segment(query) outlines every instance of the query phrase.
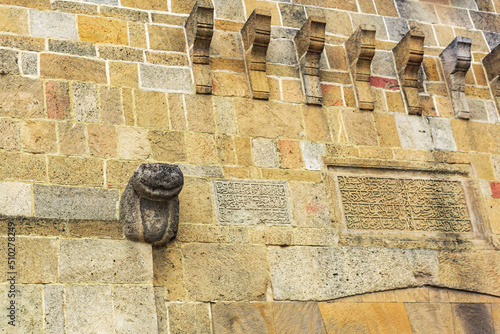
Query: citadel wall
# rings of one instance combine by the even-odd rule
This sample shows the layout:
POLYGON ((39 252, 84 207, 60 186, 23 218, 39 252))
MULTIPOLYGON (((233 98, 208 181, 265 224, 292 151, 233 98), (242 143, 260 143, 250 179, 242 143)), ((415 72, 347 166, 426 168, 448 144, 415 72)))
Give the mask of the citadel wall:
POLYGON ((285 1, 215 0, 199 4, 197 12, 191 0, 0 0, 0 253, 8 255, 9 231, 16 231, 16 328, 8 324, 10 278, 7 260, 2 262, 0 297, 2 333, 215 333, 254 332, 263 333, 412 332, 500 333, 500 124, 496 79, 500 72, 494 48, 500 43, 500 4, 495 0, 291 0, 285 1), (119 199, 135 169, 146 161, 179 164, 186 180, 180 198, 178 237, 162 248, 126 240, 119 219, 119 199), (444 63, 439 55, 458 37, 471 38, 470 69, 465 38, 444 63), (446 63, 465 76, 450 78, 446 63))

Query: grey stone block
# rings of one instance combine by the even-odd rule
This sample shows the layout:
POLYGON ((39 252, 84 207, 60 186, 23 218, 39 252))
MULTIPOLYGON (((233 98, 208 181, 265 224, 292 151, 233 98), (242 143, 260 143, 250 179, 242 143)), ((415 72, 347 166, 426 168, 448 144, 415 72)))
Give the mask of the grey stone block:
POLYGON ((275 300, 327 300, 347 296, 371 292, 410 287, 417 285, 412 269, 402 251, 398 249, 339 247, 340 248, 320 247, 290 247, 286 248, 270 247, 269 252, 273 292, 275 300))
POLYGON ((45 334, 59 334, 64 333, 65 324, 64 305, 64 289, 63 285, 44 285, 43 288, 44 310, 45 328, 45 334))
POLYGON ((409 263, 413 270, 413 274, 419 285, 436 283, 437 277, 438 266, 437 257, 437 251, 433 250, 421 249, 414 249, 410 250, 406 250, 404 251, 409 263))
POLYGON ((193 90, 193 81, 191 72, 188 68, 168 67, 141 64, 140 69, 140 76, 143 89, 144 88, 161 91, 191 93, 193 90))
POLYGON ((321 170, 323 165, 322 156, 326 155, 326 149, 324 143, 301 142, 301 146, 303 158, 306 169, 311 170, 321 170))
POLYGON ((202 166, 192 165, 180 164, 178 165, 184 175, 189 176, 212 177, 219 177, 217 178, 223 177, 222 167, 213 165, 215 166, 206 165, 202 166))
POLYGON ((85 239, 62 239, 60 242, 60 281, 66 283, 112 283, 116 284, 125 283, 136 283, 141 284, 152 283, 153 278, 152 259, 152 251, 150 245, 139 243, 134 243, 127 240, 105 240, 101 239, 97 240, 85 239))
POLYGON ((83 2, 99 4, 103 4, 107 5, 118 6, 120 5, 119 0, 83 0, 83 2))
POLYGON ((429 3, 425 3, 405 0, 395 0, 399 11, 400 17, 406 19, 426 22, 431 23, 439 23, 433 4, 429 3))
POLYGON ((409 30, 409 27, 407 22, 408 21, 397 18, 389 17, 384 17, 385 22, 388 28, 389 28, 388 31, 389 39, 393 41, 399 42, 406 34, 409 30))
POLYGON ((376 51, 372 61, 372 65, 371 65, 373 76, 379 76, 396 78, 396 72, 394 58, 392 52, 388 51, 376 51))
POLYGON ((18 62, 19 64, 19 54, 18 52, 13 50, 1 49, 0 52, 0 75, 7 74, 20 74, 18 62))
POLYGON ((488 119, 488 113, 484 102, 486 101, 472 98, 467 98, 467 102, 469 106, 470 112, 470 119, 473 120, 478 120, 487 121, 488 119))
POLYGON ((267 53, 267 57, 266 61, 270 63, 274 63, 288 65, 298 65, 297 56, 297 52, 293 40, 281 39, 272 39, 269 44, 267 53))
POLYGON ((113 302, 110 286, 102 285, 91 286, 85 285, 70 285, 65 288, 66 314, 66 334, 78 334, 82 333, 82 329, 93 329, 92 333, 109 334, 115 334, 113 323, 113 302))
POLYGON ((78 41, 64 40, 49 39, 48 43, 49 51, 74 55, 83 56, 94 57, 97 55, 95 43, 78 41))
POLYGON ((114 286, 113 291, 114 321, 116 333, 125 334, 148 333, 158 333, 157 319, 153 286, 114 286))
POLYGON ((93 122, 95 123, 99 121, 98 102, 98 98, 97 85, 88 83, 83 83, 73 82, 72 84, 73 106, 75 114, 75 120, 85 122, 93 122))
POLYGON ((427 150, 432 150, 434 147, 432 140, 430 127, 425 117, 417 116, 413 116, 399 113, 395 113, 395 119, 402 148, 407 148, 427 150))
POLYGON ((50 37, 77 40, 78 38, 76 19, 75 15, 59 12, 43 12, 34 10, 30 10, 31 23, 30 28, 32 36, 50 37))
POLYGON ((35 216, 40 217, 72 219, 89 219, 114 220, 118 218, 118 211, 119 191, 115 190, 84 188, 63 187, 58 186, 34 185, 35 216))
POLYGON ((17 312, 15 327, 8 324, 7 309, 11 299, 7 298, 9 289, 9 284, 1 284, 0 287, 0 306, 3 311, 4 309, 4 320, 0 324, 0 333, 24 333, 43 333, 43 319, 42 290, 39 284, 16 284, 16 295, 15 299, 16 303, 16 314, 17 312))
POLYGON ((267 168, 275 167, 279 167, 278 156, 275 143, 272 139, 258 138, 252 139, 252 153, 254 160, 255 166, 267 168))
POLYGON ((429 121, 431 132, 432 138, 436 149, 439 150, 454 151, 458 151, 449 120, 442 118, 430 118, 429 121))
POLYGON ((245 19, 244 11, 243 6, 243 2, 230 0, 214 0, 216 18, 222 19, 226 19, 240 21, 244 21, 245 19))
POLYGON ((21 54, 21 63, 22 71, 24 75, 31 75, 35 76, 39 75, 38 68, 38 53, 25 52, 21 54))

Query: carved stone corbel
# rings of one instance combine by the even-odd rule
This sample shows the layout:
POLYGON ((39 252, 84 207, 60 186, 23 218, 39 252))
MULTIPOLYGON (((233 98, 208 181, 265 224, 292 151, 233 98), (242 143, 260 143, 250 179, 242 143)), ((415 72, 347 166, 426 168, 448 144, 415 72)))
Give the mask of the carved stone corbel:
POLYGON ((324 17, 310 16, 297 34, 295 40, 297 51, 299 58, 299 62, 306 95, 306 104, 321 105, 323 100, 319 77, 320 58, 324 48, 325 40, 325 32, 326 22, 324 17))
POLYGON ((182 189, 184 182, 183 174, 178 166, 158 163, 140 165, 129 181, 122 195, 120 202, 120 218, 125 236, 130 240, 134 241, 150 243, 154 246, 163 246, 176 235, 178 227, 179 217, 179 202, 178 195, 182 189))
POLYGON ((408 114, 413 115, 422 115, 422 107, 420 103, 419 93, 418 90, 420 85, 418 73, 424 56, 424 40, 425 36, 421 32, 414 30, 410 30, 403 38, 393 50, 396 64, 397 72, 402 90, 408 110, 408 114))
POLYGON ((188 43, 188 50, 193 66, 193 71, 196 88, 196 93, 201 94, 212 94, 212 80, 210 72, 209 57, 209 51, 212 39, 214 26, 214 9, 211 1, 197 1, 192 11, 185 24, 188 43))
POLYGON ((268 47, 270 42, 271 28, 271 13, 269 10, 255 9, 250 16, 241 31, 245 53, 246 65, 249 75, 251 88, 255 99, 269 99, 269 88, 266 71, 266 59, 268 47))
POLYGON ((497 107, 500 111, 500 78, 499 80, 500 72, 500 45, 497 45, 483 60, 483 65, 487 75, 491 90, 493 94, 497 107))
POLYGON ((366 110, 373 111, 374 107, 374 99, 372 94, 370 82, 371 72, 371 63, 375 53, 375 39, 376 27, 372 25, 366 25, 364 24, 359 26, 355 33, 347 40, 345 44, 349 66, 353 79, 358 102, 358 106, 360 110, 366 110))
POLYGON ((470 119, 470 112, 465 93, 465 76, 471 65, 471 39, 464 37, 456 37, 440 55, 449 95, 450 95, 455 117, 465 119, 470 119))

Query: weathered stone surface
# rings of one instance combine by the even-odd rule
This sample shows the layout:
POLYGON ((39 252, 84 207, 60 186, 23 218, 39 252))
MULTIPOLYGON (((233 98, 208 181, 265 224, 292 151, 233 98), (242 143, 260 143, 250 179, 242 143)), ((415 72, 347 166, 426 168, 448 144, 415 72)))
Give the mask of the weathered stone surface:
POLYGON ((124 125, 124 116, 123 114, 120 90, 119 88, 111 87, 100 87, 99 95, 100 103, 101 119, 103 123, 118 125, 124 125))
POLYGON ((48 53, 42 53, 40 56, 40 74, 44 77, 71 80, 86 81, 90 81, 105 84, 107 83, 106 70, 106 64, 102 61, 79 57, 70 56, 48 53))
POLYGON ((0 182, 0 214, 14 216, 31 216, 31 185, 26 183, 12 182, 0 182))
POLYGON ((104 182, 103 171, 104 169, 102 160, 94 158, 71 157, 65 156, 50 156, 48 160, 48 176, 50 181, 57 184, 81 185, 102 186, 104 182))
POLYGON ((494 251, 477 251, 475 252, 439 252, 438 257, 439 264, 438 271, 438 285, 458 289, 485 293, 493 295, 500 296, 500 287, 496 279, 500 274, 500 256, 494 251))
POLYGON ((186 133, 186 143, 188 158, 188 162, 195 165, 204 165, 217 164, 218 160, 217 151, 215 143, 215 139, 213 134, 197 133, 192 133, 186 133))
POLYGON ((445 119, 437 118, 430 118, 429 122, 431 133, 435 148, 438 150, 453 151, 457 151, 457 148, 449 120, 445 119))
POLYGON ((322 158, 326 153, 326 149, 324 143, 319 143, 307 142, 301 141, 301 146, 303 159, 306 169, 311 170, 321 170, 323 166, 322 158))
POLYGON ((70 115, 71 110, 69 90, 69 83, 62 81, 47 81, 45 85, 46 102, 47 112, 48 118, 55 119, 68 119, 72 116, 70 115))
POLYGON ((140 165, 130 180, 125 190, 122 195, 120 203, 120 219, 123 226, 124 233, 129 240, 151 243, 156 246, 163 246, 176 235, 179 221, 179 202, 178 195, 182 189, 184 181, 182 173, 178 166, 165 164, 153 163, 140 165))
POLYGON ((118 44, 127 45, 128 41, 127 23, 124 21, 93 16, 86 16, 80 15, 77 20, 78 26, 78 33, 80 40, 89 42, 98 43, 118 44))
POLYGON ((20 74, 20 70, 19 65, 20 60, 19 53, 15 51, 2 49, 1 51, 0 49, 0 74, 4 75, 7 74, 20 74))
MULTIPOLYGON (((28 12, 25 8, 7 7, 2 7, 0 10, 0 31, 4 32, 8 32, 20 34, 28 34, 28 12)), ((5 2, 2 2, 3 5, 5 2)))
POLYGON ((339 247, 341 248, 294 247, 284 248, 270 247, 269 252, 271 268, 271 278, 275 300, 327 300, 345 296, 377 291, 414 286, 416 282, 411 269, 402 251, 395 249, 339 247))
POLYGON ((124 334, 131 334, 143 332, 146 333, 157 333, 158 331, 156 310, 155 306, 154 291, 152 286, 115 286, 113 289, 113 313, 115 333, 124 334))
MULTIPOLYGON (((79 123, 60 122, 58 125, 58 132, 59 138, 60 152, 64 154, 77 155, 82 155, 86 153, 86 148, 85 129, 84 124, 79 123)), ((69 102, 69 95, 68 97, 68 104, 69 102)))
POLYGON ((81 83, 76 82, 72 83, 73 101, 73 106, 75 114, 75 120, 85 122, 93 122, 97 123, 99 119, 97 85, 86 83, 81 83))
POLYGON ((343 110, 341 115, 347 139, 350 144, 359 145, 364 145, 377 146, 377 133, 375 130, 374 121, 372 113, 364 112, 358 112, 351 110, 343 110))
POLYGON ((212 244, 199 244, 193 243, 182 246, 186 287, 190 300, 205 301, 230 300, 238 301, 243 300, 263 300, 269 279, 266 250, 264 246, 212 244))
POLYGON ((305 333, 326 334, 325 327, 317 303, 273 303, 273 313, 274 325, 277 333, 305 333))
POLYGON ((192 333, 207 334, 211 334, 211 327, 209 311, 209 303, 171 303, 168 305, 169 323, 169 333, 174 334, 192 333))
POLYGON ((385 333, 401 333, 410 334, 412 331, 403 303, 320 303, 319 306, 325 325, 328 334, 339 333, 372 333, 376 332, 385 333))
POLYGON ((411 327, 413 333, 429 333, 430 328, 434 333, 447 333, 452 334, 454 331, 452 305, 443 303, 406 303, 405 306, 408 317, 411 327))
POLYGON ((294 215, 294 219, 297 226, 308 227, 330 227, 330 215, 325 190, 323 184, 317 184, 301 182, 291 182, 290 184, 294 215))
POLYGON ((57 140, 55 123, 50 121, 43 121, 27 120, 21 128, 21 144, 26 151, 34 153, 55 153, 57 150, 57 140))
POLYGON ((64 300, 64 285, 44 285, 43 290, 44 315, 45 323, 45 333, 50 334, 56 334, 60 333, 65 327, 64 300))
POLYGON ((58 249, 57 240, 52 238, 16 237, 16 244, 17 258, 16 265, 19 283, 56 283, 58 279, 58 249))
POLYGON ((434 147, 429 126, 425 118, 418 117, 397 113, 394 115, 402 147, 405 148, 411 148, 427 150, 432 150, 434 147))
POLYGON ((9 293, 9 284, 2 284, 0 287, 0 292, 4 297, 0 299, 0 307, 5 311, 4 322, 0 324, 0 330, 3 333, 15 334, 22 333, 43 333, 43 319, 42 317, 43 311, 42 290, 40 285, 34 284, 20 284, 16 285, 16 294, 15 298, 16 306, 16 316, 15 327, 8 324, 7 312, 7 307, 9 307, 11 299, 7 297, 9 293))
POLYGON ((116 284, 131 283, 152 283, 153 277, 151 246, 138 243, 132 243, 126 240, 112 240, 72 239, 64 239, 60 241, 60 278, 61 282, 70 283, 112 283, 116 284))
POLYGON ((482 304, 468 303, 466 304, 452 304, 454 323, 455 333, 493 333, 495 332, 491 309, 488 304, 482 304))
POLYGON ((147 159, 150 154, 149 149, 149 144, 147 138, 147 133, 144 129, 136 128, 118 128, 118 153, 119 157, 123 159, 134 160, 140 160, 147 159))
POLYGON ((75 15, 58 12, 43 12, 34 10, 30 10, 30 16, 31 20, 30 25, 30 31, 33 36, 50 37, 75 40, 78 39, 75 15))
POLYGON ((0 75, 0 114, 3 116, 18 117, 22 118, 26 117, 35 118, 43 118, 44 110, 43 84, 41 80, 32 79, 24 77, 8 75, 0 75))
POLYGON ((66 332, 69 334, 76 334, 81 333, 82 328, 91 328, 99 333, 106 334, 114 334, 113 307, 113 300, 110 286, 102 285, 70 285, 65 288, 65 300, 66 332))
POLYGON ((205 179, 193 177, 186 177, 185 179, 183 191, 179 194, 180 208, 180 215, 179 219, 181 223, 185 222, 194 223, 213 223, 213 210, 212 193, 209 181, 205 179))
POLYGON ((274 141, 270 139, 260 138, 256 138, 252 140, 252 154, 254 161, 255 166, 262 167, 268 167, 266 168, 274 167, 278 167, 278 158, 277 153, 276 146, 274 141))
POLYGON ((273 304, 261 302, 253 303, 245 302, 219 303, 221 302, 212 304, 212 313, 214 330, 214 334, 252 333, 271 334, 275 334, 277 333, 274 326, 273 311, 273 304))
POLYGON ((103 157, 116 157, 117 150, 117 146, 116 133, 115 127, 97 124, 90 124, 87 126, 88 140, 89 152, 92 156, 103 157))
POLYGON ((6 118, 0 118, 0 148, 5 150, 20 151, 20 128, 21 122, 14 120, 6 118))
POLYGON ((40 217, 60 218, 69 219, 95 219, 110 220, 117 219, 117 205, 119 198, 119 193, 115 190, 111 190, 84 188, 78 188, 54 186, 34 185, 34 208, 35 216, 40 217))
POLYGON ((161 91, 165 91, 189 93, 193 91, 193 84, 190 70, 186 68, 168 67, 164 67, 153 65, 140 64, 140 77, 143 88, 161 91))
POLYGON ((184 95, 187 114, 187 121, 189 126, 189 130, 199 132, 215 133, 215 126, 213 110, 212 103, 212 96, 196 95, 184 95))
POLYGON ((268 181, 237 181, 213 180, 212 184, 216 214, 218 224, 225 225, 239 224, 246 225, 264 224, 279 225, 292 223, 291 212, 287 186, 286 182, 268 181))
POLYGON ((166 291, 165 299, 170 301, 183 300, 186 294, 183 269, 182 256, 181 250, 174 245, 176 244, 169 244, 167 247, 153 248, 153 262, 154 282, 154 286, 158 286, 165 287, 166 291))
POLYGON ((417 249, 413 249, 411 250, 405 250, 405 254, 411 267, 412 267, 415 278, 419 284, 431 284, 436 282, 438 270, 437 251, 433 250, 417 249))

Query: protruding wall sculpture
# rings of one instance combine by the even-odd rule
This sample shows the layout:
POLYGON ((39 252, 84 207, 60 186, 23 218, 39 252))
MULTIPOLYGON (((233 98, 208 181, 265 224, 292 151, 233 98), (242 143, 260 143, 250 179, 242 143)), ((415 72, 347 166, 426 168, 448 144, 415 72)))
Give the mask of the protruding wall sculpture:
POLYGON ((271 11, 260 9, 255 9, 250 16, 241 31, 244 46, 247 70, 249 75, 252 92, 255 99, 269 99, 269 88, 266 71, 266 59, 268 47, 270 42, 271 28, 271 11))
POLYGON ((372 94, 370 82, 371 72, 371 63, 375 53, 375 39, 376 27, 371 25, 361 25, 351 37, 345 43, 350 70, 353 78, 355 90, 358 102, 358 106, 360 110, 364 110, 373 111, 374 107, 374 99, 372 94))
POLYGON ((403 95, 404 95, 409 114, 414 115, 422 115, 422 110, 418 91, 420 84, 418 74, 424 55, 424 34, 415 30, 410 30, 403 38, 393 50, 395 58, 396 66, 403 95))
POLYGON ((465 76, 471 65, 471 39, 464 37, 456 37, 440 55, 444 73, 448 89, 448 93, 451 98, 453 111, 456 118, 469 119, 470 117, 470 112, 465 93, 465 76))
POLYGON ((209 53, 210 45, 212 40, 214 24, 214 11, 212 3, 208 1, 197 1, 185 25, 188 42, 189 53, 193 67, 194 78, 196 87, 196 93, 201 94, 212 94, 212 81, 210 72, 209 57, 209 53))
POLYGON ((483 65, 487 74, 488 80, 490 84, 490 87, 494 96, 497 107, 500 111, 500 86, 499 82, 500 70, 500 45, 497 45, 483 60, 483 65))
POLYGON ((120 218, 125 236, 130 240, 134 241, 150 243, 154 246, 163 246, 176 235, 178 227, 179 217, 179 202, 178 195, 182 189, 184 182, 183 174, 178 166, 159 163, 152 163, 139 166, 129 181, 120 201, 120 218))
POLYGON ((295 37, 295 41, 299 58, 299 62, 306 95, 306 103, 314 105, 322 105, 322 95, 319 77, 320 58, 324 48, 325 40, 325 34, 326 22, 324 17, 311 16, 304 24, 295 37))

